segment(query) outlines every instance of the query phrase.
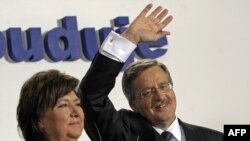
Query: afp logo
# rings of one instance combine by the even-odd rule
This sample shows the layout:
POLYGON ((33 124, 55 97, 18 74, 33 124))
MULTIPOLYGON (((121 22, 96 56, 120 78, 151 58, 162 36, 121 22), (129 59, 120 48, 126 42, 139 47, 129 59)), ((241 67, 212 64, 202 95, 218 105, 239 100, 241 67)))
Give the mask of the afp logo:
POLYGON ((224 125, 224 141, 250 141, 250 125, 224 125))

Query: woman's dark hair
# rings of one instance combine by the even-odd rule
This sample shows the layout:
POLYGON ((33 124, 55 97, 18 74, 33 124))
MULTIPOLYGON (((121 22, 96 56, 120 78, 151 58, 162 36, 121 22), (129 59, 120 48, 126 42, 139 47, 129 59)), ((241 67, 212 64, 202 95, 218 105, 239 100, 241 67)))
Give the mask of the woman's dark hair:
MULTIPOLYGON (((19 101, 17 108, 17 116, 18 126, 22 133, 23 138, 27 141, 47 141, 48 139, 46 134, 43 130, 39 128, 39 121, 41 117, 48 108, 53 108, 57 101, 57 99, 64 96, 73 90, 74 92, 78 88, 79 80, 69 75, 62 73, 57 70, 48 70, 46 71, 42 71, 35 74, 24 83, 21 89, 19 101)), ((80 96, 76 93, 79 98, 80 96)))

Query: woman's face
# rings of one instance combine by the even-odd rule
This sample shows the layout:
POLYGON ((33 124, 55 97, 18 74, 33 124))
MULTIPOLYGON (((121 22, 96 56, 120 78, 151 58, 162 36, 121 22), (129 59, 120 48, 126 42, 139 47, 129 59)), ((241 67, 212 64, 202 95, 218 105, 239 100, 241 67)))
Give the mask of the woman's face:
POLYGON ((77 140, 80 136, 82 132, 84 125, 84 114, 82 109, 80 105, 80 100, 76 95, 74 91, 71 91, 71 92, 64 96, 58 99, 56 104, 53 108, 49 108, 43 115, 40 119, 39 124, 40 128, 41 128, 47 133, 49 140, 60 140, 75 139, 77 140))

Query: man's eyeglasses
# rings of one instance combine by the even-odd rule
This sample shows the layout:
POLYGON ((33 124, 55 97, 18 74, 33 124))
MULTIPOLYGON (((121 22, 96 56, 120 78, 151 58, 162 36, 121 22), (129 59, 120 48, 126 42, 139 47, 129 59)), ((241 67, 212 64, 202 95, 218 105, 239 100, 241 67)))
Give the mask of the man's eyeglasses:
POLYGON ((152 97, 157 91, 163 94, 167 93, 168 91, 173 89, 173 85, 170 83, 164 83, 162 84, 157 88, 154 87, 152 88, 145 89, 138 93, 137 96, 140 98, 146 99, 152 97))

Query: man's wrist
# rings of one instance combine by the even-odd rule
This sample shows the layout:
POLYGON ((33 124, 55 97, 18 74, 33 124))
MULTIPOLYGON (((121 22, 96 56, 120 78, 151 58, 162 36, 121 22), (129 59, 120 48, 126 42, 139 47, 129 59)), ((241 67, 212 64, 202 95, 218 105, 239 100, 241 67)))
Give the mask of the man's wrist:
POLYGON ((131 42, 137 45, 139 42, 139 37, 137 37, 135 33, 137 31, 132 31, 129 29, 125 30, 121 35, 122 36, 131 42))
POLYGON ((125 62, 136 47, 136 44, 135 44, 126 38, 122 36, 121 36, 113 31, 112 30, 105 40, 102 45, 99 51, 102 54, 114 60, 122 62, 125 62))

